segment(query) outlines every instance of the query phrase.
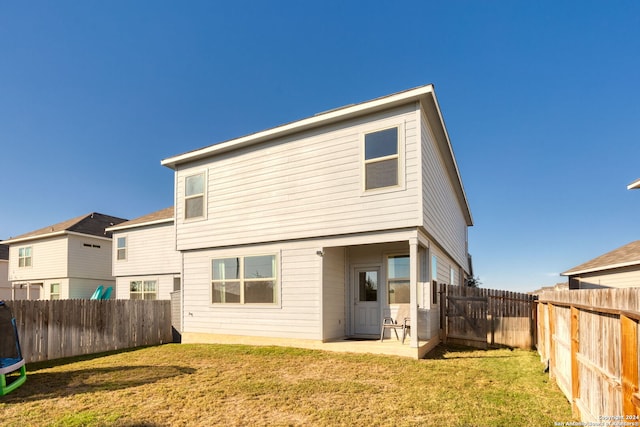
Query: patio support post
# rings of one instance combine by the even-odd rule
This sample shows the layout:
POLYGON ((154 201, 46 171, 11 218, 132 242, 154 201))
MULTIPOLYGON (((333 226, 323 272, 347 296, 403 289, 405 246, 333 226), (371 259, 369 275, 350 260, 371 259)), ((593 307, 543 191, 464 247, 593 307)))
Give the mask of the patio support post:
POLYGON ((410 347, 419 348, 418 335, 418 288, 417 284, 418 280, 418 265, 419 261, 418 248, 418 241, 417 237, 409 239, 410 253, 410 258, 409 262, 410 268, 410 319, 411 324, 410 335, 410 347))

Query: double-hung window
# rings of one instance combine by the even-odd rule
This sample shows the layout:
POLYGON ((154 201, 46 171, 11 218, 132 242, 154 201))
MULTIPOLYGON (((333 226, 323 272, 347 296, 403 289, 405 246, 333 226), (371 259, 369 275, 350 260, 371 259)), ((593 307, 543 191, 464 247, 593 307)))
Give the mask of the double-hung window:
POLYGON ((32 265, 32 247, 23 247, 18 249, 18 263, 19 267, 31 267, 32 265))
POLYGON ((136 281, 130 281, 130 299, 134 299, 153 300, 157 299, 157 280, 138 280, 136 281))
POLYGON ((399 176, 400 170, 399 141, 399 126, 369 133, 364 135, 364 176, 365 190, 371 190, 380 188, 396 186, 400 184, 400 180, 399 176))
POLYGON ((204 173, 188 176, 185 179, 185 196, 184 215, 185 219, 188 219, 204 217, 204 199, 205 177, 204 173))
POLYGON ((60 298, 60 283, 53 283, 51 284, 50 285, 50 299, 53 300, 59 300, 60 298))
POLYGON ((127 238, 125 237, 118 237, 117 240, 117 250, 116 259, 119 260, 125 260, 126 258, 127 244, 127 238))
POLYGON ((395 304, 410 303, 410 276, 409 263, 410 259, 409 255, 398 255, 396 256, 389 256, 387 259, 387 286, 389 298, 389 304, 395 304))
POLYGON ((274 304, 277 300, 277 272, 275 255, 252 256, 212 259, 212 303, 217 304, 274 304))

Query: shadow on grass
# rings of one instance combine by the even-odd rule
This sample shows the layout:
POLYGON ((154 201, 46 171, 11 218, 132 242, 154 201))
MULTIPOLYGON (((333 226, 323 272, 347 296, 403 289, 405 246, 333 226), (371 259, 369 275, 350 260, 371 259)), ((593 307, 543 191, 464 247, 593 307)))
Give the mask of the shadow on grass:
POLYGON ((157 382, 166 379, 173 379, 177 381, 182 376, 194 373, 195 369, 182 366, 124 366, 101 368, 92 368, 77 370, 69 370, 57 372, 41 372, 27 373, 27 380, 25 384, 15 391, 8 395, 3 397, 2 402, 5 403, 34 401, 71 396, 86 393, 105 391, 119 390, 157 382))
POLYGON ((121 349, 89 354, 68 357, 48 360, 47 361, 33 362, 26 363, 27 371, 33 371, 43 369, 63 366, 65 365, 83 361, 88 361, 112 355, 133 352, 147 348, 158 347, 154 345, 144 346, 121 349))
POLYGON ((513 348, 508 347, 492 348, 484 350, 478 348, 447 344, 439 344, 425 356, 425 359, 438 360, 471 359, 475 358, 480 359, 512 358, 514 356, 510 354, 504 355, 490 355, 489 352, 500 349, 513 351, 513 348), (473 353, 481 353, 479 354, 471 354, 473 353))

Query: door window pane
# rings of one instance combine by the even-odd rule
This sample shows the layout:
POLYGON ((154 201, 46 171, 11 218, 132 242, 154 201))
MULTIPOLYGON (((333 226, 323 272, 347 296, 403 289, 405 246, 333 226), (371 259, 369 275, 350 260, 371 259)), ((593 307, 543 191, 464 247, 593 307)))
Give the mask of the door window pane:
POLYGON ((366 272, 359 272, 359 301, 362 302, 373 301, 377 301, 378 281, 378 271, 370 271, 366 272))

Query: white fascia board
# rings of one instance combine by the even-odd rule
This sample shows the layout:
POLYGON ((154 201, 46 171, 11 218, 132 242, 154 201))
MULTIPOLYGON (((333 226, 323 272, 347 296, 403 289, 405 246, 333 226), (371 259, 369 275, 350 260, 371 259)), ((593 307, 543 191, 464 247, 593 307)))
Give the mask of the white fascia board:
POLYGON ((402 92, 354 105, 344 107, 317 114, 311 117, 248 135, 168 158, 161 161, 161 165, 174 169, 177 164, 197 160, 215 154, 253 144, 269 139, 274 138, 343 120, 398 105, 418 100, 427 94, 433 93, 433 85, 430 84, 402 92))
POLYGON ((562 276, 573 276, 582 274, 608 270, 636 265, 640 265, 640 260, 635 261, 631 261, 623 263, 613 264, 609 265, 590 268, 582 270, 576 270, 574 271, 570 270, 559 274, 562 276))
POLYGON ((104 230, 106 231, 115 232, 127 229, 142 227, 147 226, 160 224, 167 223, 171 223, 175 220, 172 218, 167 218, 145 222, 128 225, 116 226, 109 227, 104 230))
POLYGON ((68 233, 66 230, 61 230, 63 231, 54 232, 46 234, 42 234, 34 236, 30 236, 22 238, 13 239, 11 238, 0 242, 0 243, 9 245, 13 244, 26 242, 28 241, 37 240, 64 235, 68 233))
POLYGON ((10 239, 0 242, 0 243, 9 245, 18 243, 22 243, 30 241, 48 239, 53 237, 57 237, 61 236, 70 235, 78 236, 88 238, 93 238, 102 240, 111 241, 112 239, 108 237, 98 236, 90 234, 81 233, 65 230, 34 236, 32 236, 16 239, 10 239))
POLYGON ((628 191, 629 190, 634 189, 640 189, 640 179, 638 179, 636 180, 627 186, 628 191))

